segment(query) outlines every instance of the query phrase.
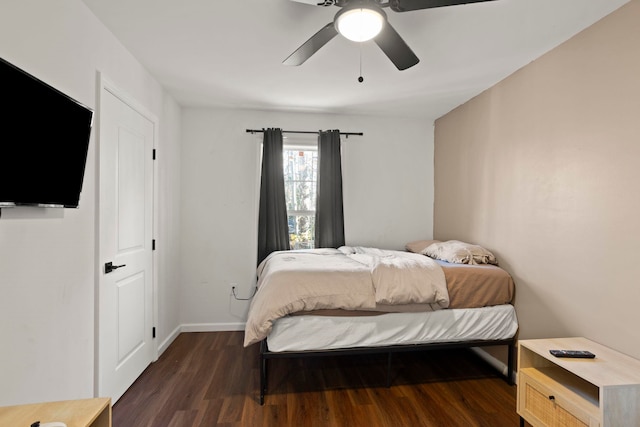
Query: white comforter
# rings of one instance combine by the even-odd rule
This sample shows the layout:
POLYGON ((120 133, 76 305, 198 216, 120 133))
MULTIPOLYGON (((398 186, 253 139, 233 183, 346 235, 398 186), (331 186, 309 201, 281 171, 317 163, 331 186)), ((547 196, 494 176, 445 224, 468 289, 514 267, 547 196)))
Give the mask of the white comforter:
POLYGON ((371 310, 378 304, 432 304, 432 308, 446 308, 450 302, 442 267, 426 256, 404 252, 361 247, 345 247, 338 249, 320 249, 301 251, 283 251, 271 253, 258 267, 258 290, 252 301, 245 329, 245 347, 266 338, 276 319, 297 312, 326 309, 371 310))
POLYGON ((449 300, 444 273, 440 265, 428 257, 413 253, 362 247, 352 247, 344 246, 338 249, 350 258, 367 266, 370 270, 375 291, 375 299, 377 304, 385 304, 389 305, 419 303, 436 303, 442 308, 448 307, 449 300))

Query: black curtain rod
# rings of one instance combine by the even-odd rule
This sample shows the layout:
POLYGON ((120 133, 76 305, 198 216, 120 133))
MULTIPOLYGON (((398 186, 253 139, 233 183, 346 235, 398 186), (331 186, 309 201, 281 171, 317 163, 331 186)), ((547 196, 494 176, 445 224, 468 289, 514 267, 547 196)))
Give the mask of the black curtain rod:
MULTIPOLYGON (((291 131, 283 130, 282 133, 286 133, 307 134, 317 134, 322 131, 291 131)), ((340 135, 344 135, 348 137, 348 136, 353 135, 357 136, 361 136, 364 134, 361 132, 340 132, 340 135)), ((262 133, 266 130, 264 129, 259 129, 261 130, 253 129, 246 129, 246 132, 251 134, 258 133, 262 133)))

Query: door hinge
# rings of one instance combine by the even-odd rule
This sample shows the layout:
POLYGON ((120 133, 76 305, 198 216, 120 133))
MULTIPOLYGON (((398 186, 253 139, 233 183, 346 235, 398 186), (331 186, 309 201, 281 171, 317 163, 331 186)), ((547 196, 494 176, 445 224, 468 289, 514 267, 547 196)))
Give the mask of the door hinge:
POLYGON ((152 250, 156 250, 156 242, 154 238, 152 241, 152 250))
POLYGON ((155 160, 156 160, 156 151, 155 147, 152 151, 152 159, 155 160))
POLYGON ((156 327, 153 327, 152 330, 152 338, 156 338, 156 327))

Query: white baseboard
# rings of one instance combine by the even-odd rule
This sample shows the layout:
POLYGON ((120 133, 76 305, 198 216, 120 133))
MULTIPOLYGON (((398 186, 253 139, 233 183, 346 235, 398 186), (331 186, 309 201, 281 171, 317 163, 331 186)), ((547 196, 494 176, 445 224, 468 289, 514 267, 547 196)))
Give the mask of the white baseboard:
POLYGON ((185 324, 181 325, 181 332, 208 332, 231 331, 244 331, 245 327, 245 323, 241 322, 235 323, 209 323, 189 324, 185 324))
POLYGON ((239 323, 213 323, 191 324, 186 324, 180 325, 174 329, 164 341, 159 345, 157 357, 161 356, 179 335, 181 332, 208 332, 231 331, 244 331, 245 327, 245 323, 237 322, 239 323))
MULTIPOLYGON (((472 347, 471 350, 473 351, 484 360, 491 365, 505 376, 507 376, 508 370, 508 366, 503 362, 491 355, 481 348, 477 347, 472 347)), ((516 371, 514 370, 511 380, 515 385, 517 378, 516 371)))
POLYGON ((158 357, 163 354, 165 350, 169 347, 178 336, 181 332, 181 326, 179 326, 174 329, 164 341, 159 345, 158 350, 158 357))

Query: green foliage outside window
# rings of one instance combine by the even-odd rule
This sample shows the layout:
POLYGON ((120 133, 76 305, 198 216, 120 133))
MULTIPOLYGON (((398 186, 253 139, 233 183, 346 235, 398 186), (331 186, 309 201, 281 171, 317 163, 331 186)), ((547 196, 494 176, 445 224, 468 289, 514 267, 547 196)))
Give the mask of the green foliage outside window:
POLYGON ((283 153, 285 192, 287 204, 288 221, 291 249, 309 249, 314 247, 316 190, 317 174, 317 150, 289 150, 285 149, 283 153))

